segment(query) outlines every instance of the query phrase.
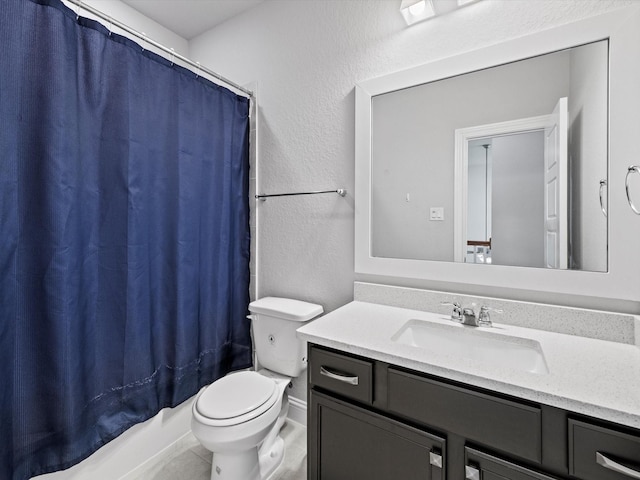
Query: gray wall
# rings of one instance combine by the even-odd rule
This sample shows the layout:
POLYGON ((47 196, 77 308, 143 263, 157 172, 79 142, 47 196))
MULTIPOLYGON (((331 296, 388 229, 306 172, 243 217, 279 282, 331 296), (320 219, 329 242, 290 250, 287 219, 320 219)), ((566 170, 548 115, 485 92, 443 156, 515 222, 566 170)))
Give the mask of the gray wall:
MULTIPOLYGON (((571 88, 572 94, 569 98, 570 125, 569 148, 569 161, 572 174, 570 181, 572 222, 570 226, 572 239, 570 261, 572 266, 585 270, 598 271, 607 271, 607 219, 601 212, 599 197, 599 181, 607 178, 607 158, 608 152, 607 137, 602 133, 607 131, 607 106, 606 99, 608 88, 607 70, 597 67, 607 59, 607 43, 599 42, 582 48, 572 56, 571 69, 571 88), (588 116, 589 122, 582 121, 588 116)), ((608 193, 605 188, 604 195, 608 193)))
POLYGON ((522 134, 502 136, 494 138, 492 144, 493 173, 492 240, 492 263, 496 265, 505 265, 535 267, 545 267, 544 242, 545 237, 544 210, 544 130, 522 134))

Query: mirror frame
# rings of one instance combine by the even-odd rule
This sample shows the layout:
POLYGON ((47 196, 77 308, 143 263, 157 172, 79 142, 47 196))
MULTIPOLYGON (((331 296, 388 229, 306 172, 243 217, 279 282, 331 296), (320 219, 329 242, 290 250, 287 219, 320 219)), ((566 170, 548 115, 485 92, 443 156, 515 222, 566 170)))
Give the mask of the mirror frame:
POLYGON ((640 300, 640 253, 636 253, 640 230, 640 220, 629 210, 624 193, 624 178, 628 164, 640 162, 640 147, 632 144, 640 132, 628 128, 640 124, 640 115, 632 110, 640 105, 640 83, 633 85, 640 77, 637 59, 640 51, 640 7, 633 5, 488 47, 447 58, 359 83, 355 88, 355 274, 363 274, 461 284, 636 301, 640 300), (376 257, 371 256, 371 101, 374 96, 414 86, 606 39, 609 39, 609 130, 607 175, 608 187, 608 272, 597 272, 504 266, 376 257))

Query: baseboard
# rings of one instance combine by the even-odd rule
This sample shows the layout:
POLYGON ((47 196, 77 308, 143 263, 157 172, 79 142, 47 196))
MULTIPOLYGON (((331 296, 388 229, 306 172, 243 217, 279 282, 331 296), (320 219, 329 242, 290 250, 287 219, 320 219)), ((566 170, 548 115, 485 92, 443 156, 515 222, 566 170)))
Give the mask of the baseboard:
POLYGON ((294 397, 289 396, 289 407, 288 418, 302 425, 307 426, 307 402, 294 397))

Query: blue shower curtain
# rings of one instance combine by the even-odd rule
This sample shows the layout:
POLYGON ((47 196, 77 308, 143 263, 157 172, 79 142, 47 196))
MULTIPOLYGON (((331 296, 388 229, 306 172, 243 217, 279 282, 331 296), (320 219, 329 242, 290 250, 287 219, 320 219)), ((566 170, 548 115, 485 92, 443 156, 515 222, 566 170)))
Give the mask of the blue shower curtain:
POLYGON ((249 277, 248 158, 249 101, 180 67, 109 31, 99 23, 79 17, 57 0, 4 0, 0 1, 0 353, 0 479, 22 479, 74 465, 133 425, 194 395, 200 388, 230 371, 251 365, 251 346, 247 314, 249 277))

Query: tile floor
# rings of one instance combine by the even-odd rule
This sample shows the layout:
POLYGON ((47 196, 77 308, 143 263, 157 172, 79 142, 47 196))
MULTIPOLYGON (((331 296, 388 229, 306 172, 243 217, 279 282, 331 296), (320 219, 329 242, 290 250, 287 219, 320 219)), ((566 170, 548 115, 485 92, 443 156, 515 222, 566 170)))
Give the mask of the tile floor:
MULTIPOLYGON (((141 473, 130 480, 210 480, 212 456, 210 452, 203 448, 193 436, 189 436, 180 442, 180 447, 159 459, 152 465, 147 466, 141 473)), ((274 473, 269 480, 306 480, 307 476, 306 461, 306 427, 288 419, 280 433, 285 442, 285 457, 280 467, 274 473)))

